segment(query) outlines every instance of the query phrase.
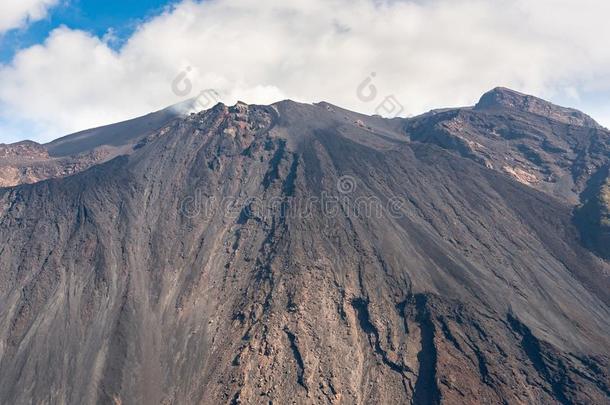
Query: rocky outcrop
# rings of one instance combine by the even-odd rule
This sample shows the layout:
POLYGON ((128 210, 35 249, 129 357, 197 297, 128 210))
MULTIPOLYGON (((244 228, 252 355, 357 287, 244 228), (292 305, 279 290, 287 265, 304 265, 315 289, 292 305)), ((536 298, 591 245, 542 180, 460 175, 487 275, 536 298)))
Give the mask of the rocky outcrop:
MULTIPOLYGON (((50 158, 46 149, 39 144, 33 154, 26 151, 20 150, 17 153, 9 152, 0 158, 0 187, 10 187, 22 184, 31 184, 50 179, 66 177, 83 171, 97 164, 104 162, 113 158, 120 154, 117 150, 103 148, 79 155, 62 158, 50 158)), ((8 145, 11 149, 15 145, 8 145)))
POLYGON ((475 110, 485 111, 486 110, 501 110, 510 109, 533 114, 566 124, 577 126, 583 126, 593 128, 602 128, 597 122, 587 115, 577 110, 563 107, 555 105, 544 100, 530 95, 526 95, 506 88, 498 87, 483 95, 479 102, 475 107, 475 110))
POLYGON ((405 121, 405 130, 412 140, 434 144, 459 155, 468 158, 493 170, 503 172, 521 182, 575 206, 585 201, 584 193, 588 183, 594 174, 610 163, 610 132, 582 113, 560 107, 536 98, 505 89, 496 89, 484 95, 476 107, 446 110, 405 121))
POLYGON ((0 144, 0 159, 33 160, 47 159, 49 157, 48 152, 43 146, 35 142, 29 141, 24 141, 11 144, 0 144))

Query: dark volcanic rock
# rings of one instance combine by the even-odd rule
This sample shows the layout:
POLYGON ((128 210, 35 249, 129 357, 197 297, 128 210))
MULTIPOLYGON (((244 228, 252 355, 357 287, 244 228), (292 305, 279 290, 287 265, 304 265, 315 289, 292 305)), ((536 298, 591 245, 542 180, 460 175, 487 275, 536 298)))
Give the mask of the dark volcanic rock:
POLYGON ((584 204, 577 209, 576 214, 576 222, 579 226, 581 231, 581 237, 586 245, 595 250, 598 254, 607 259, 610 259, 610 166, 606 166, 599 170, 591 177, 588 187, 583 194, 584 204))
POLYGON ((179 116, 177 112, 179 105, 127 121, 88 130, 60 138, 44 145, 29 141, 20 142, 8 145, 0 144, 0 187, 7 187, 23 184, 30 184, 49 179, 69 176, 85 170, 95 165, 129 153, 134 149, 147 142, 150 137, 154 137, 158 130, 179 116))
POLYGON ((222 106, 169 123, 127 154, 72 176, 0 190, 0 403, 359 403, 522 403, 605 403, 609 401, 610 263, 586 248, 573 214, 581 195, 596 195, 590 176, 608 161, 607 134, 602 128, 577 126, 519 109, 450 110, 405 121, 362 116, 327 104, 305 105, 287 101, 270 106, 222 106), (544 171, 572 178, 561 188, 549 180, 528 181, 544 171))
POLYGON ((511 109, 534 114, 567 124, 595 128, 601 128, 591 117, 577 110, 558 106, 536 97, 524 94, 505 88, 497 88, 483 95, 479 102, 475 107, 475 110, 496 110, 511 109))

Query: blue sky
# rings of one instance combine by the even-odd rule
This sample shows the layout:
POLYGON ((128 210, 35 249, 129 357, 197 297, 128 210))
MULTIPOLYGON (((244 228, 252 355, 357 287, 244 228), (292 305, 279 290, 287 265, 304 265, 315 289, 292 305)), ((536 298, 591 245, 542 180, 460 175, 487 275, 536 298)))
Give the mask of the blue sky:
POLYGON ((610 2, 604 0, 559 1, 555 0, 309 0, 122 0, 0 0, 0 143, 28 139, 43 142, 81 130, 133 118, 197 96, 202 91, 213 89, 219 100, 230 105, 238 100, 265 105, 285 98, 305 102, 327 101, 365 114, 375 114, 383 100, 391 95, 400 102, 402 115, 417 115, 435 108, 475 104, 483 93, 499 85, 583 110, 604 125, 610 127, 610 48, 606 43, 610 35, 610 2), (363 100, 357 96, 357 88, 375 72, 371 85, 378 91, 376 100, 363 100), (190 85, 188 94, 174 91, 176 79, 190 85))
POLYGON ((87 31, 101 38, 110 32, 116 37, 116 41, 109 41, 113 47, 118 48, 133 32, 138 26, 148 19, 161 13, 165 7, 173 2, 166 0, 63 0, 63 2, 52 8, 48 16, 41 20, 35 21, 23 28, 12 29, 0 37, 0 63, 9 63, 17 51, 43 42, 52 30, 62 25, 75 29, 87 31))

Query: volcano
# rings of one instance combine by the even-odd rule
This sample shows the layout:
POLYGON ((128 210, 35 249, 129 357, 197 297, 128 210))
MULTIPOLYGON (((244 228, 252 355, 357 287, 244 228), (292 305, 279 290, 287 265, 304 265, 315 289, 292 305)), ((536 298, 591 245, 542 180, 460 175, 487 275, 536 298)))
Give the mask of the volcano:
POLYGON ((500 87, 485 94, 475 107, 438 110, 411 119, 365 116, 327 103, 307 104, 285 101, 268 106, 219 104, 208 110, 182 117, 167 110, 131 121, 72 135, 45 146, 30 142, 0 146, 0 177, 6 181, 0 192, 0 403, 217 404, 221 403, 308 404, 455 404, 610 403, 610 132, 583 113, 500 87))

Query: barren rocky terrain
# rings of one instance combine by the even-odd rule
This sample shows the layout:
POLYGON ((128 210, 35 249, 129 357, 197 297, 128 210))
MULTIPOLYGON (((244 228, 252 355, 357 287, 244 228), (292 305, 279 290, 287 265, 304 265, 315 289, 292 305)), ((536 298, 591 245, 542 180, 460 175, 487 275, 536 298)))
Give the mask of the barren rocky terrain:
POLYGON ((81 172, 97 164, 105 162, 121 155, 127 154, 136 146, 136 142, 146 136, 160 129, 172 120, 177 118, 178 114, 174 108, 169 108, 138 118, 124 122, 84 131, 61 138, 44 145, 29 141, 25 141, 13 144, 0 144, 0 187, 9 187, 21 184, 31 184, 47 179, 65 177, 81 172))
POLYGON ((7 179, 9 160, 29 169, 44 159, 69 159, 104 149, 114 153, 71 172, 51 171, 14 179, 11 187, 0 188, 0 403, 229 404, 397 404, 601 404, 610 403, 610 179, 610 133, 582 113, 501 88, 484 95, 476 107, 434 111, 411 119, 385 119, 357 114, 326 103, 310 105, 286 101, 269 106, 221 104, 195 115, 137 124, 147 130, 96 130, 109 137, 81 134, 54 145, 4 146, 0 155, 0 174, 7 179))

